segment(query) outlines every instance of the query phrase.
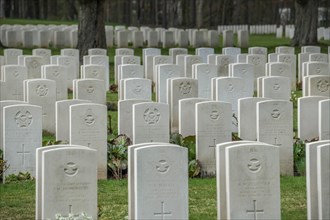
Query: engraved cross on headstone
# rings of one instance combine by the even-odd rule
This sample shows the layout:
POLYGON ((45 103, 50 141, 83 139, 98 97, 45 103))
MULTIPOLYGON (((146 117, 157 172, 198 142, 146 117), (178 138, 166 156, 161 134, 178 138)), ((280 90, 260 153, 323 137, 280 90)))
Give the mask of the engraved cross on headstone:
POLYGON ((213 145, 211 145, 208 147, 214 148, 214 159, 215 157, 215 151, 216 143, 216 139, 214 137, 213 141, 213 145))
POLYGON ((154 216, 158 217, 156 216, 161 216, 161 219, 164 220, 165 215, 166 216, 168 216, 172 215, 172 212, 166 212, 164 207, 164 203, 165 202, 161 201, 161 212, 158 212, 154 213, 154 216))
POLYGON ((22 164, 24 169, 25 167, 26 155, 31 153, 29 152, 31 151, 27 151, 25 150, 25 146, 26 145, 22 144, 22 151, 17 151, 18 154, 22 154, 22 164))
POLYGON ((283 145, 277 142, 277 138, 275 136, 274 141, 275 141, 274 145, 278 146, 282 146, 283 145))
POLYGON ((69 211, 68 215, 64 215, 60 217, 64 217, 68 219, 72 219, 72 217, 77 217, 81 216, 78 214, 74 214, 72 211, 72 205, 69 205, 69 211))
POLYGON ((254 220, 257 220, 257 214, 260 213, 264 213, 264 210, 258 210, 257 207, 256 200, 253 200, 253 210, 247 210, 245 211, 249 214, 253 214, 254 216, 254 220))

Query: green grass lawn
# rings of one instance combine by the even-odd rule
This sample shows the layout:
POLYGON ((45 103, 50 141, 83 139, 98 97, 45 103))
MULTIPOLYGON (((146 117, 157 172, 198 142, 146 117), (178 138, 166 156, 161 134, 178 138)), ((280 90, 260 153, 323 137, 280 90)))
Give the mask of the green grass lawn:
MULTIPOLYGON (((0 186, 0 219, 35 219, 35 185, 34 181, 26 181, 28 182, 11 183, 0 186)), ((127 189, 127 180, 100 180, 98 183, 98 203, 100 219, 124 219, 128 212, 127 189)), ((216 207, 216 181, 214 177, 209 179, 189 179, 189 219, 194 220, 201 220, 216 219, 217 214, 216 207)), ((281 213, 282 219, 286 219, 290 220, 297 219, 306 219, 306 187, 305 185, 306 181, 305 177, 281 177, 281 213)))

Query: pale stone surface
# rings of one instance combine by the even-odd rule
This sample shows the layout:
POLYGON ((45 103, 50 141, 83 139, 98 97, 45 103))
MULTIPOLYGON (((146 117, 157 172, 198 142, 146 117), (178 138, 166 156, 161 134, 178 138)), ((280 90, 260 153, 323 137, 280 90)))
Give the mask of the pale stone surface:
POLYGON ((233 45, 233 31, 229 30, 225 30, 221 33, 223 33, 223 47, 232 47, 233 45))
POLYGON ((97 152, 94 150, 79 146, 62 145, 62 148, 52 149, 42 151, 42 157, 41 186, 42 190, 41 197, 42 204, 41 217, 43 219, 55 219, 57 215, 68 218, 68 216, 72 215, 77 218, 83 216, 83 214, 97 220, 97 162, 96 164, 97 152))
POLYGON ((293 111, 293 105, 290 101, 276 100, 270 100, 268 101, 257 102, 257 141, 279 146, 280 152, 280 171, 281 175, 286 175, 293 176, 293 111))
POLYGON ((143 32, 141 31, 135 30, 137 31, 133 31, 133 46, 134 48, 143 47, 144 38, 143 37, 143 32))
POLYGON ((291 67, 291 88, 292 90, 296 90, 296 59, 296 55, 292 54, 279 54, 277 58, 277 62, 281 62, 288 63, 291 67))
POLYGON ((2 71, 1 70, 2 80, 5 82, 4 85, 5 88, 4 91, 1 91, 1 95, 2 99, 11 100, 18 100, 22 101, 24 100, 23 93, 23 81, 27 79, 27 69, 25 66, 15 65, 5 65, 1 67, 2 71))
POLYGON ((42 146, 42 112, 41 107, 27 104, 14 104, 3 107, 3 131, 2 129, 3 139, 1 144, 3 147, 3 159, 7 162, 8 168, 3 175, 3 182, 5 182, 6 176, 13 174, 17 174, 20 172, 29 172, 33 178, 35 175, 35 150, 42 146))
POLYGON ((45 65, 46 64, 50 64, 51 49, 50 51, 50 49, 38 48, 37 49, 33 49, 32 51, 32 55, 37 56, 38 56, 42 57, 43 61, 41 62, 45 65))
POLYGON ((151 88, 152 90, 152 84, 151 80, 147 79, 131 78, 127 79, 123 79, 124 99, 138 99, 149 100, 151 101, 152 96, 151 92, 152 94, 151 88))
MULTIPOLYGON (((267 70, 268 68, 267 75, 270 76, 277 76, 288 77, 290 80, 291 82, 291 65, 287 63, 281 62, 273 62, 271 63, 267 63, 267 70)), ((290 87, 291 89, 291 86, 290 87)))
POLYGON ((153 57, 153 81, 156 85, 156 90, 157 88, 157 65, 166 64, 173 64, 173 60, 171 56, 159 55, 157 55, 153 57))
POLYGON ((248 30, 239 30, 238 33, 237 37, 238 39, 238 47, 245 48, 247 48, 249 44, 249 34, 248 30))
POLYGON ((175 46, 175 41, 174 32, 172 31, 164 31, 163 34, 163 48, 170 48, 175 46))
POLYGON ((241 54, 241 48, 233 47, 225 47, 223 48, 222 49, 222 54, 227 55, 234 56, 236 59, 237 55, 241 54))
POLYGON ((98 179, 107 179, 107 107, 103 105, 91 103, 87 103, 83 104, 76 104, 70 106, 70 144, 74 144, 86 146, 96 150, 97 152, 97 173, 98 179))
POLYGON ((265 98, 276 99, 285 100, 289 101, 291 97, 291 87, 290 78, 286 77, 278 76, 271 76, 267 77, 263 77, 262 79, 262 83, 261 87, 262 91, 262 97, 265 98))
MULTIPOLYGON (((216 83, 215 88, 216 95, 215 100, 217 101, 221 101, 230 103, 232 106, 232 114, 236 116, 237 118, 238 108, 238 99, 246 97, 244 95, 243 87, 244 83, 243 84, 243 79, 238 77, 221 77, 216 79, 216 83)), ((232 130, 233 132, 237 132, 237 122, 235 118, 236 117, 232 117, 232 130)))
POLYGON ((126 48, 119 48, 115 49, 115 55, 134 55, 134 49, 126 48))
POLYGON ((301 83, 304 75, 303 74, 303 65, 304 63, 309 61, 309 54, 311 53, 299 53, 298 56, 298 82, 301 83))
POLYGON ((178 42, 177 42, 179 47, 188 47, 189 45, 189 35, 188 31, 180 30, 178 33, 178 42))
POLYGON ((218 65, 218 76, 221 77, 225 76, 223 77, 229 76, 229 64, 234 63, 235 63, 235 57, 230 55, 218 55, 216 58, 216 63, 214 64, 218 65))
POLYGON ((134 159, 134 194, 135 192, 134 201, 134 219, 185 219, 189 219, 188 212, 188 166, 187 149, 182 147, 169 145, 159 146, 152 146, 135 148, 134 159))
POLYGON ((330 97, 330 75, 328 76, 314 75, 315 76, 310 76, 309 75, 307 84, 308 86, 308 96, 323 96, 330 97))
POLYGON ((130 99, 126 100, 119 100, 118 103, 118 134, 124 134, 128 137, 129 137, 132 142, 133 139, 133 105, 139 103, 146 102, 150 102, 150 100, 143 100, 133 99, 130 99))
POLYGON ((5 61, 5 65, 18 65, 18 56, 23 55, 23 50, 19 49, 4 49, 4 53, 3 51, 5 61))
POLYGON ((41 78, 41 67, 43 64, 43 58, 40 56, 25 56, 24 59, 24 66, 28 67, 27 68, 27 73, 28 79, 32 79, 41 78))
POLYGON ((218 70, 216 65, 208 64, 205 63, 201 64, 194 64, 193 67, 193 78, 197 79, 198 81, 198 97, 201 98, 211 99, 211 79, 215 77, 217 77, 217 72, 218 70))
POLYGON ((148 47, 158 47, 158 35, 157 31, 150 31, 148 32, 147 43, 148 47))
POLYGON ((304 53, 319 53, 321 52, 321 48, 318 46, 302 46, 301 48, 301 52, 304 53))
POLYGON ((188 78, 169 78, 171 79, 167 79, 167 85, 168 89, 167 102, 170 106, 171 124, 171 133, 178 132, 178 116, 179 112, 178 110, 179 100, 182 99, 189 98, 193 98, 198 96, 198 84, 197 80, 188 78))
POLYGON ((212 47, 214 48, 219 47, 219 35, 217 31, 213 30, 209 30, 208 33, 208 46, 212 47))
POLYGON ((196 48, 195 50, 195 54, 201 57, 202 58, 202 62, 205 63, 207 63, 207 56, 211 54, 214 54, 214 48, 196 48))
POLYGON ((328 57, 328 55, 327 54, 319 53, 313 53, 309 54, 309 61, 324 62, 328 63, 329 62, 328 57))
POLYGON ((73 80, 78 79, 79 77, 79 73, 78 75, 79 70, 77 68, 76 58, 72 56, 59 56, 57 59, 57 63, 55 64, 66 66, 67 68, 67 84, 68 88, 72 89, 73 87, 73 80))
POLYGON ((266 56, 267 56, 268 53, 268 49, 265 47, 249 47, 248 49, 248 53, 251 54, 262 54, 266 56))
MULTIPOLYGON (((110 78, 109 62, 109 58, 108 56, 98 55, 94 55, 90 56, 90 64, 101 65, 105 67, 105 71, 106 85, 110 86, 108 85, 110 85, 109 77, 110 78)), ((110 87, 106 87, 107 92, 110 89, 108 88, 110 87)))
POLYGON ((188 99, 183 99, 179 100, 179 134, 180 134, 184 137, 191 136, 195 136, 196 134, 196 116, 195 118, 196 112, 196 107, 195 109, 196 104, 200 102, 209 101, 208 99, 202 98, 186 98, 188 99))
POLYGON ((146 60, 146 56, 152 55, 156 56, 157 55, 161 55, 161 50, 157 48, 146 48, 142 49, 142 61, 145 67, 146 62, 145 64, 146 60))
POLYGON ((42 129, 54 134, 55 132, 55 113, 56 91, 56 82, 52 80, 44 79, 32 79, 24 81, 24 91, 25 101, 30 104, 37 105, 42 107, 42 129))
POLYGON ((329 210, 330 204, 330 173, 329 169, 330 165, 330 143, 328 143, 328 144, 320 146, 317 147, 317 162, 318 194, 318 202, 319 206, 318 207, 319 219, 330 219, 330 208, 329 210))
POLYGON ((105 86, 103 81, 96 79, 79 79, 74 81, 74 85, 75 83, 73 94, 74 92, 74 99, 78 99, 89 100, 94 103, 102 104, 106 104, 106 91, 105 86))
POLYGON ((69 112, 71 104, 72 105, 85 103, 89 103, 91 102, 87 100, 72 99, 68 100, 64 100, 58 101, 55 104, 55 113, 56 133, 56 139, 57 141, 61 141, 68 142, 70 138, 69 139, 70 130, 69 132, 70 124, 70 119, 69 115, 70 111, 69 112))
POLYGON ((194 64, 203 63, 203 60, 201 56, 193 55, 186 55, 184 58, 184 67, 185 77, 192 78, 192 65, 194 64))
POLYGON ((102 65, 98 65, 90 64, 88 65, 82 65, 81 68, 81 78, 85 79, 87 78, 92 79, 96 79, 101 80, 104 82, 106 90, 109 90, 110 83, 109 80, 109 75, 106 75, 106 68, 102 65))
POLYGON ((107 50, 102 48, 92 48, 88 49, 88 55, 102 55, 106 56, 107 54, 107 50))
POLYGON ((238 136, 243 140, 256 141, 257 139, 257 108, 257 102, 268 100, 266 98, 254 97, 247 97, 249 98, 244 98, 238 99, 238 136))
POLYGON ((298 137, 302 140, 309 140, 309 141, 319 137, 318 130, 319 126, 318 119, 319 115, 318 102, 327 99, 327 97, 317 96, 313 96, 309 97, 304 97, 298 98, 298 107, 297 111, 298 115, 298 125, 297 123, 298 131, 298 137))
POLYGON ((330 140, 325 140, 323 141, 318 141, 314 142, 306 143, 305 152, 306 150, 306 181, 307 213, 307 219, 319 219, 318 214, 319 207, 318 200, 318 175, 317 162, 319 158, 317 156, 317 150, 318 146, 321 146, 325 144, 329 144, 330 140))
POLYGON ((172 56, 173 60, 173 64, 176 64, 176 59, 177 55, 183 54, 184 56, 184 54, 188 54, 188 49, 184 48, 170 48, 169 51, 169 56, 172 56))
POLYGON ((157 81, 158 79, 157 86, 156 97, 158 102, 163 103, 167 103, 167 79, 171 78, 180 77, 181 75, 180 70, 181 70, 179 66, 178 65, 170 64, 163 64, 156 67, 158 67, 157 76, 157 81))
POLYGON ((142 65, 134 64, 123 64, 119 66, 120 72, 119 70, 120 74, 118 77, 120 83, 118 85, 118 90, 119 100, 123 100, 124 98, 124 88, 123 90, 124 84, 124 80, 121 79, 136 78, 144 78, 144 70, 142 65))
MULTIPOLYGON (((227 219, 227 211, 226 180, 226 162, 225 149, 228 147, 236 145, 241 144, 249 143, 249 141, 228 141, 230 142, 221 143, 216 145, 215 149, 216 171, 216 175, 217 197, 217 219, 227 219)), ((256 144, 258 142, 251 142, 256 144)))
POLYGON ((196 158, 199 162, 201 166, 201 172, 202 176, 214 176, 216 173, 216 168, 215 153, 216 145, 220 143, 231 141, 231 105, 225 102, 207 101, 207 102, 196 103, 196 158))
POLYGON ((253 65, 244 63, 238 63, 234 64, 229 64, 229 76, 234 77, 239 77, 243 79, 244 81, 244 89, 243 87, 244 95, 247 97, 252 97, 254 93, 254 69, 253 65))
POLYGON ((257 78, 267 75, 265 73, 265 68, 266 60, 264 56, 265 55, 257 54, 250 54, 252 55, 247 55, 247 60, 246 60, 248 64, 252 64, 254 67, 254 90, 256 91, 257 86, 256 88, 257 82, 256 84, 257 78))
POLYGON ((278 54, 295 54, 295 48, 293 47, 284 46, 280 46, 275 48, 275 52, 278 54))
POLYGON ((133 144, 145 143, 150 142, 162 142, 169 143, 169 108, 168 104, 163 103, 145 102, 141 103, 133 104, 133 119, 132 117, 133 124, 133 144))
POLYGON ((319 130, 319 140, 330 140, 330 122, 329 124, 330 118, 330 99, 326 99, 328 100, 319 101, 319 114, 318 119, 319 127, 318 132, 319 130))
POLYGON ((51 64, 52 65, 43 65, 42 68, 42 78, 52 80, 56 82, 56 101, 63 100, 64 100, 68 98, 68 94, 67 77, 68 73, 67 72, 68 70, 66 66, 59 65, 55 65, 51 64))
POLYGON ((306 70, 305 74, 302 76, 317 75, 330 75, 330 68, 328 63, 324 62, 321 62, 313 61, 311 62, 307 62, 306 67, 307 67, 306 70))
POLYGON ((226 179, 227 201, 227 219, 252 219, 254 215, 254 219, 281 219, 280 198, 280 183, 279 160, 279 151, 278 147, 265 145, 257 145, 248 143, 242 145, 234 146, 226 148, 226 179), (251 186, 252 183, 254 187, 251 186))

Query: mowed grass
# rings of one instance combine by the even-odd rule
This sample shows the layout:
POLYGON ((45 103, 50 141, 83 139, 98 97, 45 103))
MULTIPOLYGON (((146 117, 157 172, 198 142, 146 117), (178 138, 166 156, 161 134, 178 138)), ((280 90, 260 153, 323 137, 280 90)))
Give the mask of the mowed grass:
MULTIPOLYGON (((0 185, 0 191, 1 195, 0 204, 0 219, 6 220, 9 219, 35 219, 35 185, 34 181, 28 181, 26 182, 12 183, 0 185)), ((111 219, 120 220, 125 218, 128 214, 127 185, 127 179, 122 180, 102 180, 98 181, 98 206, 100 219, 111 219)), ((216 219, 217 215, 216 204, 216 182, 215 178, 209 178, 205 179, 189 179, 189 219, 194 220, 201 220, 216 219)), ((281 177, 281 211, 282 219, 306 219, 306 194, 305 177, 281 177)))

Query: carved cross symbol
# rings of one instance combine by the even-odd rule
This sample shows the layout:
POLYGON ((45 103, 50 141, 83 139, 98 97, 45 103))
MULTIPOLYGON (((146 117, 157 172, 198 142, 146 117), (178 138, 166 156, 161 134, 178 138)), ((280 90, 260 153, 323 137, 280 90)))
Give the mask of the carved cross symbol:
POLYGON ((158 217, 156 216, 161 216, 161 219, 164 220, 165 218, 163 217, 172 215, 172 213, 170 212, 166 212, 164 207, 164 203, 165 202, 161 201, 161 212, 155 213, 154 212, 154 216, 158 217))
POLYGON ((72 209, 72 205, 69 205, 69 211, 68 215, 64 216, 60 216, 63 217, 65 217, 69 219, 71 219, 73 217, 78 217, 81 215, 77 214, 73 214, 72 209))
POLYGON ((278 143, 277 142, 277 138, 275 137, 274 139, 275 141, 274 145, 278 146, 282 146, 282 144, 278 143))
POLYGON ((256 200, 253 200, 253 210, 247 210, 245 211, 249 214, 254 214, 254 220, 257 220, 257 214, 260 213, 264 213, 264 210, 258 210, 257 207, 256 200))
POLYGON ((22 164, 24 169, 25 167, 25 159, 27 154, 30 154, 30 151, 26 151, 25 149, 25 145, 23 143, 22 145, 22 151, 17 151, 18 154, 22 154, 22 164))
POLYGON ((214 159, 215 157, 215 151, 216 143, 216 139, 214 137, 213 141, 213 145, 211 145, 208 147, 214 148, 214 159))

